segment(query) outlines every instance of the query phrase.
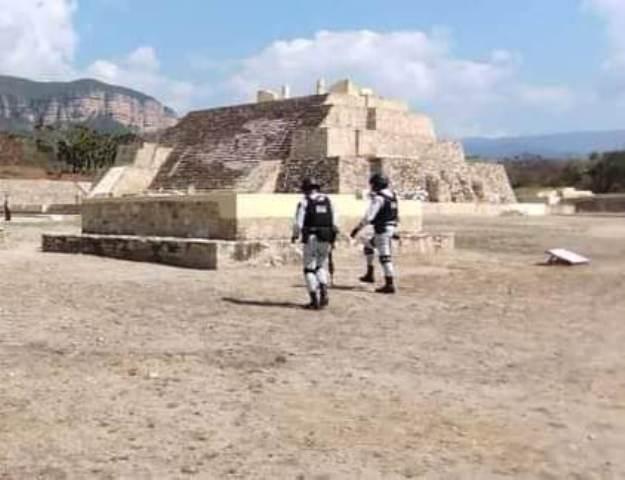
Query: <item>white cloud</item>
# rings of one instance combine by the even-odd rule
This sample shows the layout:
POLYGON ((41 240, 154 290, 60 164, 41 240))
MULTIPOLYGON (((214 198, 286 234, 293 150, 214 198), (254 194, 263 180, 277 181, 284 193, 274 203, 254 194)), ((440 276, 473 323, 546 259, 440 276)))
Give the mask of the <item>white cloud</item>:
POLYGON ((584 0, 583 5, 589 10, 593 12, 601 18, 605 23, 606 29, 606 33, 609 43, 609 50, 606 59, 603 64, 603 75, 601 86, 604 92, 609 96, 616 94, 625 95, 625 0, 584 0))
POLYGON ((583 5, 588 9, 594 12, 603 18, 607 25, 607 32, 612 45, 613 50, 622 54, 625 50, 625 0, 584 0, 583 5))
POLYGON ((72 23, 73 15, 77 5, 75 0, 0 0, 0 73, 42 79, 62 78, 71 75, 74 55, 78 39, 72 23))
MULTIPOLYGON (((142 46, 119 59, 97 59, 85 69, 75 66, 74 56, 79 41, 73 21, 74 14, 78 6, 78 0, 0 0, 0 74, 20 76, 38 80, 68 80, 84 77, 93 77, 103 81, 139 90, 155 97, 170 106, 180 111, 190 108, 192 99, 200 90, 193 83, 171 79, 163 73, 155 50, 149 46, 142 46)), ((116 6, 126 5, 119 0, 101 0, 116 6)))
MULTIPOLYGON (((405 99, 418 108, 422 105, 444 121, 444 129, 457 135, 475 131, 478 124, 495 109, 519 107, 551 111, 568 109, 574 104, 574 95, 564 86, 525 85, 519 79, 521 60, 519 54, 501 49, 494 50, 484 59, 459 58, 453 54, 449 34, 437 32, 404 31, 385 33, 364 30, 339 32, 322 31, 312 37, 275 42, 253 56, 242 61, 239 71, 228 80, 237 99, 249 99, 258 88, 277 87, 284 83, 289 83, 295 93, 310 93, 317 78, 337 79, 349 76, 357 82, 375 89, 380 94, 405 99)), ((501 127, 493 124, 489 130, 501 127)))
POLYGON ((127 58, 127 63, 130 67, 145 71, 157 72, 160 68, 160 64, 155 51, 152 47, 143 46, 138 48, 129 54, 127 58))
POLYGON ((280 84, 287 81, 297 92, 309 92, 316 79, 323 76, 330 79, 343 77, 348 74, 357 80, 364 81, 375 88, 383 88, 414 99, 429 98, 445 91, 439 80, 455 73, 459 74, 459 80, 465 82, 491 82, 496 77, 504 73, 505 67, 500 69, 491 65, 466 62, 456 62, 449 58, 446 38, 430 36, 422 32, 399 32, 383 34, 365 30, 361 31, 333 32, 323 31, 309 39, 303 38, 273 43, 256 55, 244 60, 240 70, 231 80, 240 95, 250 95, 257 87, 280 84))
POLYGON ((193 83, 175 80, 169 78, 161 72, 160 63, 154 48, 147 46, 142 46, 122 58, 115 60, 98 60, 92 63, 86 70, 87 75, 105 82, 129 87, 155 96, 164 103, 182 112, 190 108, 193 99, 197 92, 197 88, 193 83))
POLYGON ((534 106, 541 107, 547 105, 554 110, 565 111, 571 109, 578 100, 575 94, 570 88, 563 86, 524 86, 520 87, 518 91, 520 99, 529 106, 534 106))

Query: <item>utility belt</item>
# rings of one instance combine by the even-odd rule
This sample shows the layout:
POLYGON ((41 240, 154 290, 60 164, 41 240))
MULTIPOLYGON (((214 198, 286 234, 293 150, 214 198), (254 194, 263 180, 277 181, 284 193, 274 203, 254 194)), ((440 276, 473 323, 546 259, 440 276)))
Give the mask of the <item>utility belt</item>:
POLYGON ((315 235, 319 241, 323 242, 332 243, 336 242, 337 233, 335 227, 304 227, 302 231, 302 242, 307 244, 311 235, 315 235))
POLYGON ((382 234, 387 233, 387 228, 397 228, 398 224, 399 223, 394 221, 392 222, 387 222, 373 225, 374 229, 375 234, 382 234))

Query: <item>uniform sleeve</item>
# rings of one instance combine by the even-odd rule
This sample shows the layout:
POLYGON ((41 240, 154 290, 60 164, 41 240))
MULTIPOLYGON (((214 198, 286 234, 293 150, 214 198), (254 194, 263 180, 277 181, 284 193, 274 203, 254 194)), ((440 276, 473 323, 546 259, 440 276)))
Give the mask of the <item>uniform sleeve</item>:
POLYGON ((333 202, 332 205, 332 214, 333 218, 332 219, 333 225, 336 231, 340 230, 339 229, 339 214, 335 204, 333 202))
POLYGON ((299 237, 302 231, 304 223, 306 207, 306 200, 302 199, 298 204, 296 210, 293 226, 292 235, 294 237, 299 237))
POLYGON ((362 227, 366 226, 372 223, 375 218, 384 204, 384 200, 378 195, 373 195, 375 196, 371 196, 369 205, 366 211, 365 215, 360 224, 361 228, 362 227))

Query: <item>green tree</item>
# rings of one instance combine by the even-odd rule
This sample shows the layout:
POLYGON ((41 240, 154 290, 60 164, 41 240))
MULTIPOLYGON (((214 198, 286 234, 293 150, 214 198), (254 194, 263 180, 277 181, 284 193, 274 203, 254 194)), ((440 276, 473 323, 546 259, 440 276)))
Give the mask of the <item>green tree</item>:
POLYGON ((594 157, 589 170, 589 174, 591 181, 591 188, 596 193, 613 193, 625 191, 625 151, 613 151, 604 153, 603 155, 594 157))
POLYGON ((65 128, 42 127, 37 130, 36 144, 39 151, 52 153, 54 157, 64 170, 74 173, 89 174, 114 165, 117 157, 117 150, 119 145, 136 142, 139 138, 129 132, 101 133, 84 125, 75 125, 65 128))

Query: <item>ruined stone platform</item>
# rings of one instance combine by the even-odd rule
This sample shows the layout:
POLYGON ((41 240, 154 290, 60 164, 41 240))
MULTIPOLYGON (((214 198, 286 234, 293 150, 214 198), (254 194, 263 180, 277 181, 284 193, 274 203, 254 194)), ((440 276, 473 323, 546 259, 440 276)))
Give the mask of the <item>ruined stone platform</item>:
POLYGON ((504 166, 492 163, 467 162, 462 145, 458 142, 441 139, 437 136, 432 119, 421 112, 413 112, 405 102, 380 96, 368 88, 361 88, 346 80, 310 95, 293 98, 280 97, 262 91, 257 103, 230 106, 190 112, 173 127, 162 132, 157 143, 147 143, 128 157, 128 164, 112 167, 90 193, 90 197, 117 197, 152 194, 196 194, 224 190, 246 193, 299 193, 302 178, 313 175, 321 184, 325 193, 351 194, 368 188, 368 178, 373 173, 382 171, 392 179, 393 189, 403 198, 413 198, 417 192, 427 192, 431 201, 461 203, 478 201, 498 204, 517 203, 504 166))
MULTIPOLYGON (((241 262, 274 265, 297 262, 300 258, 300 245, 295 245, 283 240, 270 240, 266 241, 256 240, 230 241, 172 237, 144 237, 129 235, 113 235, 81 234, 77 235, 45 234, 42 238, 42 251, 53 253, 88 254, 133 261, 159 263, 181 267, 208 270, 215 270, 229 267, 241 262)), ((432 254, 440 252, 448 252, 454 249, 454 234, 436 234, 420 233, 403 237, 397 244, 397 255, 432 254)), ((339 247, 347 245, 344 241, 339 247)))
MULTIPOLYGON (((133 261, 157 263, 196 269, 214 270, 238 262, 247 261, 259 255, 270 247, 265 242, 257 241, 232 241, 210 240, 197 238, 161 237, 144 237, 129 235, 110 235, 88 234, 69 235, 57 234, 43 234, 42 239, 42 251, 54 253, 87 254, 133 261)), ((272 242, 274 248, 286 248, 286 242, 272 242)))
MULTIPOLYGON (((293 212, 301 196, 289 194, 246 194, 229 191, 216 191, 208 194, 179 196, 137 196, 121 198, 89 199, 83 203, 81 235, 45 234, 42 239, 43 252, 82 253, 135 261, 160 263, 183 267, 212 270, 243 262, 271 265, 288 263, 301 260, 301 246, 290 244, 293 212)), ((422 202, 406 200, 402 202, 401 241, 396 243, 398 254, 425 254, 454 249, 454 240, 451 234, 437 235, 422 233, 422 202)), ((353 195, 330 195, 338 212, 340 231, 347 232, 359 222, 367 205, 367 200, 353 195)), ((346 237, 342 234, 343 244, 348 245, 346 237)))

